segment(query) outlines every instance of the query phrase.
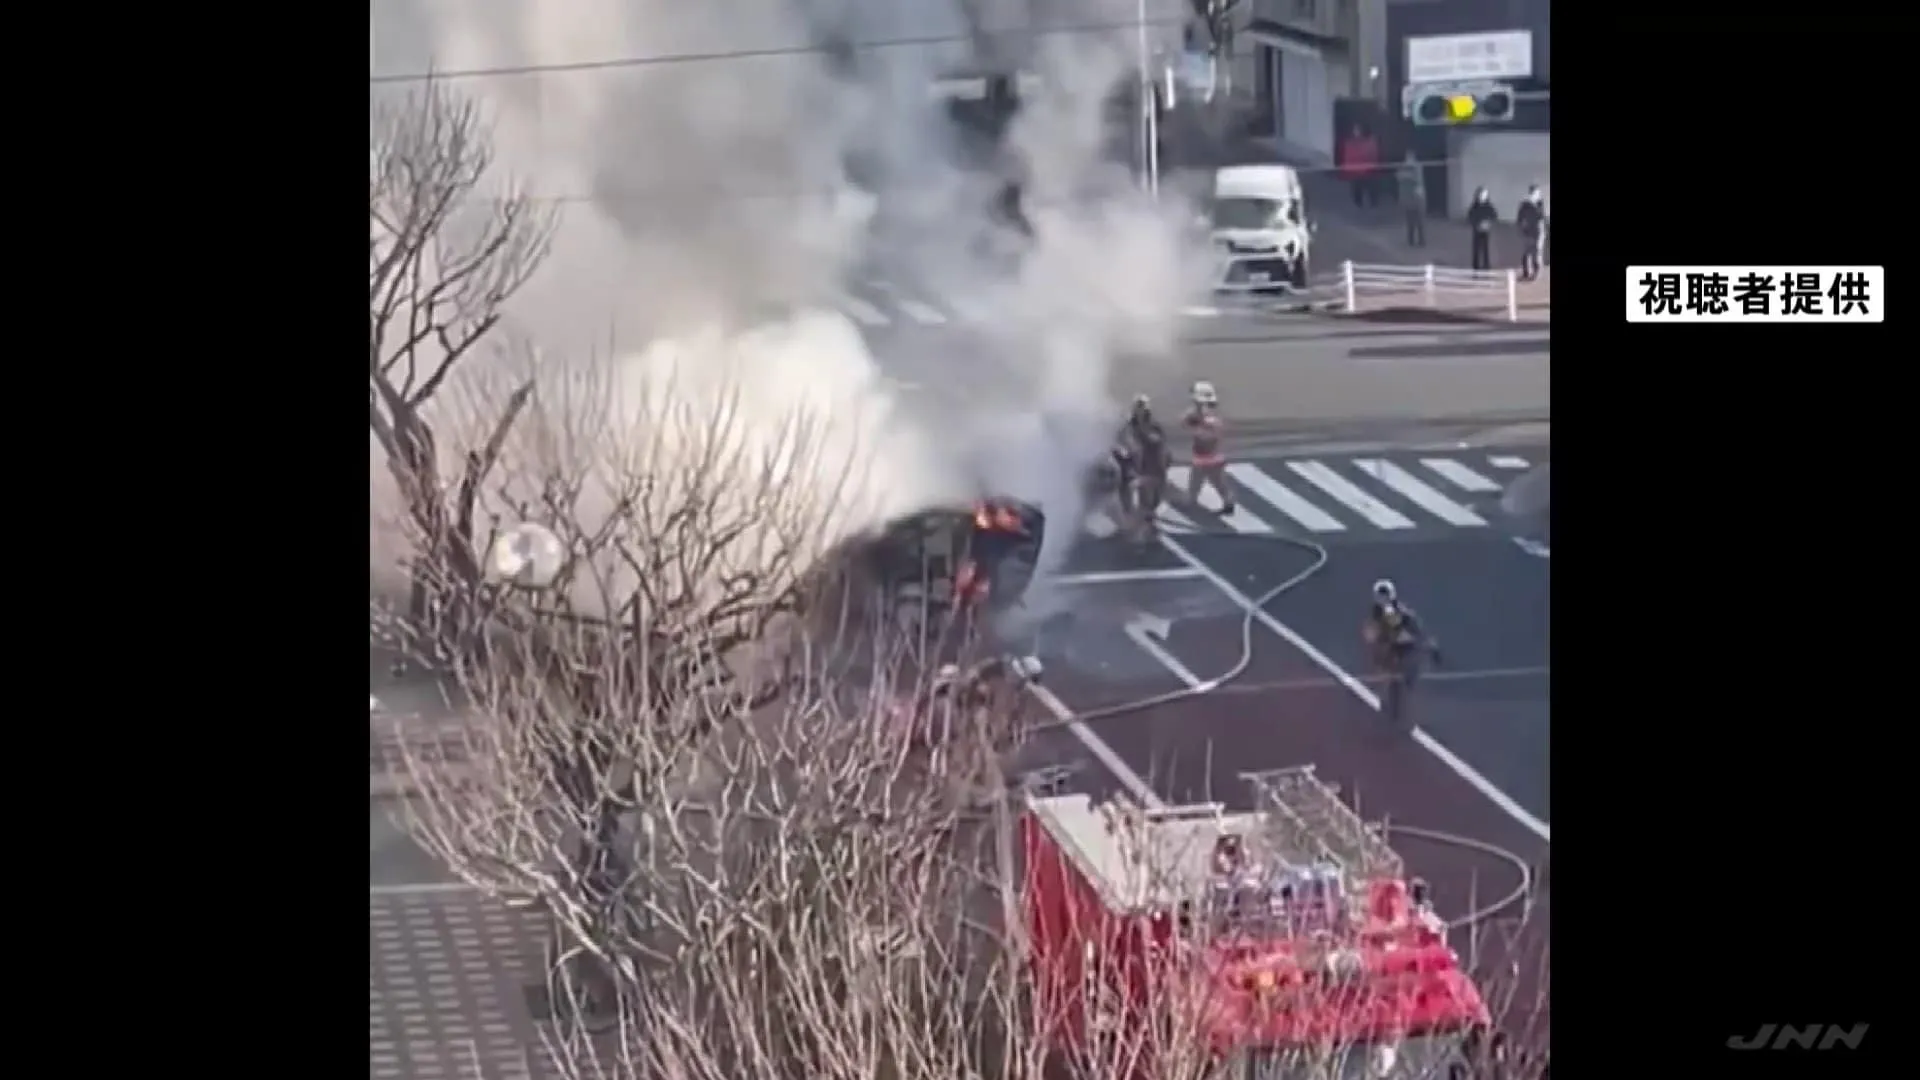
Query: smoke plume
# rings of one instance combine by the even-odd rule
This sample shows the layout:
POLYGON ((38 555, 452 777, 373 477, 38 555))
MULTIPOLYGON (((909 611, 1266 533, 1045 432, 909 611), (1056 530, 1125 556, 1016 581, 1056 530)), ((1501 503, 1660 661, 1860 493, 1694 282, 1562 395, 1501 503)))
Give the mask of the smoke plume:
MULTIPOLYGON (((588 363, 610 399, 597 435, 612 441, 665 398, 681 402, 686 441, 709 439, 716 408, 751 452, 804 428, 815 444, 788 464, 791 482, 834 510, 817 537, 823 544, 920 509, 967 500, 982 487, 1040 501, 1052 519, 1049 560, 1077 529, 1079 469, 1103 452, 1116 412, 1108 376, 1116 357, 1147 361, 1170 354, 1178 311, 1200 284, 1201 256, 1185 237, 1186 212, 1142 195, 1114 146, 1110 91, 1136 77, 1139 43, 1130 0, 374 0, 374 73, 581 66, 453 82, 489 111, 501 175, 566 205, 551 258, 510 310, 511 331, 539 345, 544 383, 572 378, 588 363), (929 87, 942 74, 975 65, 1019 65, 1043 77, 990 168, 969 154, 929 87), (865 332, 835 310, 843 284, 878 280, 993 316, 989 324, 865 332), (1016 245, 987 210, 1003 175, 1019 175, 1037 239, 1016 245)), ((1153 44, 1175 35, 1183 0, 1155 0, 1153 44)))

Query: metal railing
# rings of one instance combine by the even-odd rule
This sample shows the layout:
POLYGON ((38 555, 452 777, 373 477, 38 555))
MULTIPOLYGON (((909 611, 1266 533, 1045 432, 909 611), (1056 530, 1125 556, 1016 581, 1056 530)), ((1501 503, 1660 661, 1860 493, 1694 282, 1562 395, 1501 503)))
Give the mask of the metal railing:
POLYGON ((1436 309, 1469 310, 1504 310, 1508 322, 1520 320, 1519 274, 1513 269, 1477 271, 1429 264, 1423 266, 1368 264, 1345 261, 1341 267, 1341 300, 1346 313, 1356 313, 1368 307, 1394 307, 1421 306, 1436 309))

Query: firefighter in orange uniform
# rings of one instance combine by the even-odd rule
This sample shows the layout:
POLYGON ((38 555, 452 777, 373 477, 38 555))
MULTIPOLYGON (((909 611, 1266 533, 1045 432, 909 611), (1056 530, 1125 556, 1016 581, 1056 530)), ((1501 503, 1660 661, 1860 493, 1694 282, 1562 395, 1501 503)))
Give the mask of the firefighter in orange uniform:
POLYGON ((1183 420, 1192 440, 1192 464, 1186 492, 1188 501, 1197 504, 1202 487, 1211 486, 1219 495, 1222 503, 1221 514, 1231 515, 1235 510, 1235 498, 1225 471, 1226 461, 1223 449, 1223 421, 1218 411, 1217 391, 1209 381, 1196 381, 1192 389, 1192 407, 1183 420))

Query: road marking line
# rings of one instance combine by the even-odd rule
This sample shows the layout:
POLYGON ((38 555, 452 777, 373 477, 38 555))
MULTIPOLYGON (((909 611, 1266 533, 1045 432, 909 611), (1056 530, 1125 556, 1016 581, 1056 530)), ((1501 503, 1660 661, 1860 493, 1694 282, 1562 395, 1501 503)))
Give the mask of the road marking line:
POLYGON ((869 286, 877 291, 885 294, 904 312, 910 317, 926 325, 943 325, 949 321, 945 314, 930 306, 908 296, 890 283, 883 281, 870 281, 869 286))
POLYGON ((885 313, 863 300, 849 294, 842 294, 838 299, 839 308, 857 321, 869 327, 877 327, 889 325, 889 320, 885 313))
POLYGON ((1221 316, 1223 312, 1219 307, 1204 305, 1189 305, 1183 308, 1183 314, 1188 317, 1209 318, 1221 316))
POLYGON ((1200 531, 1197 525, 1191 520, 1163 502, 1156 515, 1157 521, 1162 527, 1185 533, 1194 533, 1200 531))
POLYGON ((1385 459, 1356 459, 1354 466, 1370 477, 1384 484, 1424 510, 1452 525, 1460 527, 1486 527, 1487 521, 1467 507, 1455 502, 1395 464, 1385 459))
POLYGON ((1421 464, 1463 491, 1474 493, 1491 493, 1501 491, 1502 485, 1465 465, 1455 460, 1446 458, 1422 458, 1421 464))
POLYGON ((1158 663, 1172 674, 1196 694, 1203 694, 1215 689, 1215 683, 1201 679, 1163 646, 1142 626, 1129 624, 1123 628, 1126 636, 1158 663))
POLYGON ((1071 709, 1049 688, 1039 682, 1028 682, 1027 687, 1030 694, 1074 735, 1087 749, 1143 807, 1154 809, 1164 808, 1166 804, 1145 780, 1120 757, 1114 749, 1077 718, 1071 709))
POLYGON ((947 294, 943 300, 962 322, 984 324, 992 321, 992 312, 990 307, 983 299, 963 294, 947 294))
POLYGON ((1140 581, 1166 581, 1193 580, 1201 576, 1188 567, 1122 571, 1092 572, 1062 575, 1052 580, 1059 584, 1072 586, 1125 583, 1140 581))
MULTIPOLYGON (((1110 514, 1098 510, 1089 512, 1083 527, 1085 532, 1097 539, 1106 539, 1118 535, 1123 531, 1110 514)), ((1156 516, 1161 527, 1184 533, 1193 533, 1199 531, 1195 523, 1163 503, 1156 516)))
MULTIPOLYGON (((1279 621, 1171 537, 1161 536, 1160 543, 1170 552, 1193 568, 1250 616, 1297 650, 1376 712, 1380 709, 1379 699, 1370 689, 1316 648, 1298 633, 1279 621)), ((1550 843, 1550 826, 1534 816, 1466 762, 1422 729, 1416 728, 1411 735, 1414 742, 1530 832, 1550 843)))
POLYGON ((1408 529, 1414 527, 1414 522, 1379 501, 1318 460, 1286 462, 1289 468, 1327 494, 1356 512, 1379 529, 1408 529))
POLYGON ((1346 525, 1294 491, 1270 477, 1266 472, 1255 465, 1247 463, 1237 463, 1227 466, 1227 473, 1237 485, 1250 491, 1310 531, 1320 533, 1345 531, 1346 525))
POLYGON ((1504 470, 1525 470, 1531 467, 1527 458, 1507 455, 1490 456, 1487 461, 1491 467, 1504 470))
MULTIPOLYGON (((1231 529, 1242 534, 1270 534, 1274 531, 1271 525, 1248 512, 1244 507, 1236 506, 1232 514, 1223 514, 1200 502, 1201 509, 1207 509, 1219 516, 1231 529)), ((1188 489, 1191 471, 1188 466, 1173 466, 1168 469, 1167 482, 1170 489, 1184 491, 1188 489)))

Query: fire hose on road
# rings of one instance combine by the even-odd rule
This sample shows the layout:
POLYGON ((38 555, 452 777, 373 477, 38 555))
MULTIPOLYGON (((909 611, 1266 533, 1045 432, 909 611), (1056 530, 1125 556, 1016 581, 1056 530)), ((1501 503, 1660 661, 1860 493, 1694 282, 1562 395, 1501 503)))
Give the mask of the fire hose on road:
MULTIPOLYGON (((1209 537, 1229 537, 1244 543, 1281 544, 1309 553, 1311 564, 1256 597, 1245 597, 1174 538, 1163 533, 1157 540, 1164 548, 1210 582, 1242 608, 1239 655, 1226 671, 1189 687, 1074 713, 1036 681, 1028 684, 1035 697, 1055 715, 1054 721, 1035 725, 1032 732, 1066 729, 1091 736, 1090 724, 1206 696, 1237 680, 1253 666, 1257 625, 1262 625, 1328 670, 1376 713, 1382 708, 1378 697, 1361 682, 1343 673, 1310 644, 1272 617, 1267 607, 1320 572, 1331 559, 1327 547, 1313 541, 1271 534, 1246 534, 1224 531, 1208 531, 1209 537)), ((1533 876, 1529 862, 1514 852, 1474 838, 1406 825, 1388 824, 1387 832, 1489 856, 1511 866, 1519 877, 1515 889, 1495 902, 1480 906, 1449 922, 1449 928, 1465 930, 1526 904, 1532 892, 1533 876)), ((1424 746, 1433 741, 1416 727, 1412 737, 1424 746)))

